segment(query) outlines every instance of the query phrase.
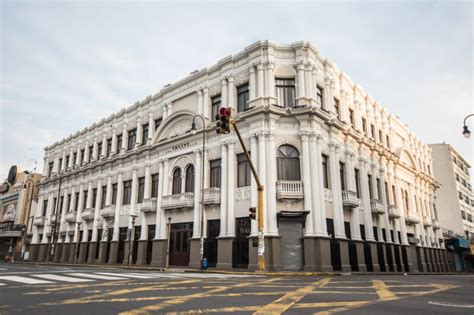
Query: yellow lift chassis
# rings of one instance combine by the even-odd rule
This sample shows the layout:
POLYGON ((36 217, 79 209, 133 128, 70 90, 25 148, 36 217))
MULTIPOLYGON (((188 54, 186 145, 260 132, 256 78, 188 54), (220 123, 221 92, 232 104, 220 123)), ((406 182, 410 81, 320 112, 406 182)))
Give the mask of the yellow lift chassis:
POLYGON ((247 160, 250 166, 252 173, 257 185, 258 195, 257 217, 258 223, 258 255, 257 259, 258 263, 258 271, 264 271, 266 267, 265 264, 265 258, 264 254, 265 250, 264 237, 263 203, 263 195, 264 187, 262 186, 255 168, 253 164, 247 149, 243 141, 238 128, 232 119, 230 123, 234 128, 247 160))

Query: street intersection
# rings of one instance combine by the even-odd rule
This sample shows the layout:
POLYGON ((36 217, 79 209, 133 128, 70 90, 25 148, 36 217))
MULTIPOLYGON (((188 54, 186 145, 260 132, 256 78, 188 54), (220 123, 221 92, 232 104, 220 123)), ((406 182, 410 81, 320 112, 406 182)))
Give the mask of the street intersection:
POLYGON ((103 267, 11 264, 0 264, 0 314, 137 314, 324 314, 424 314, 474 314, 474 302, 471 295, 474 290, 474 275, 364 275, 303 277, 200 273, 174 272, 164 272, 103 267))

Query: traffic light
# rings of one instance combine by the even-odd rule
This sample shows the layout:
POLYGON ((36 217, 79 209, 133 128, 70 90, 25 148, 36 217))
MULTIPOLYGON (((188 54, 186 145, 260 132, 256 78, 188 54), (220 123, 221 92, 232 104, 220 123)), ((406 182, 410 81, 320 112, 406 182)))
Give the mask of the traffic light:
POLYGON ((250 219, 255 220, 256 220, 256 208, 254 207, 250 207, 249 210, 249 215, 250 219))
POLYGON ((216 114, 216 121, 217 119, 216 126, 216 130, 217 134, 225 134, 230 133, 230 126, 231 112, 231 108, 229 107, 221 107, 218 114, 216 114))

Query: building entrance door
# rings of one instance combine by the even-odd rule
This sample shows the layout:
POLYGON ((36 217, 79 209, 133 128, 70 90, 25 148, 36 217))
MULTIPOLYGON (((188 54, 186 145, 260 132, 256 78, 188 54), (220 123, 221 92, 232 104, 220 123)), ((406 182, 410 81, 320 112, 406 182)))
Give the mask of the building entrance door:
POLYGON ((207 258, 209 267, 216 267, 217 262, 218 244, 217 238, 220 232, 220 220, 219 219, 215 220, 207 220, 207 237, 205 243, 204 249, 205 253, 204 257, 207 258))
POLYGON ((302 270, 304 262, 303 255, 303 223, 300 217, 281 217, 279 220, 279 233, 281 237, 281 258, 282 266, 284 270, 302 270))
POLYGON ((233 243, 233 268, 247 268, 249 261, 249 242, 248 237, 250 234, 250 217, 245 217, 243 218, 236 218, 236 237, 233 243))
POLYGON ((126 227, 121 227, 123 228, 119 228, 119 237, 118 244, 117 263, 121 264, 122 263, 123 263, 125 252, 125 243, 127 238, 127 234, 128 228, 126 227))
POLYGON ((189 239, 192 237, 193 223, 177 223, 171 224, 170 239, 170 249, 169 264, 173 266, 187 266, 189 263, 190 252, 189 239))

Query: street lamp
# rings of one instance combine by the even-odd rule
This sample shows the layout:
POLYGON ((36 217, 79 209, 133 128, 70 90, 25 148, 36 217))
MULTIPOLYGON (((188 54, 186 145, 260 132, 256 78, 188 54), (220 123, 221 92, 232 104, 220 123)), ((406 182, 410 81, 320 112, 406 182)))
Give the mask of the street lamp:
POLYGON ((463 131, 462 133, 465 138, 469 138, 470 136, 470 129, 469 131, 467 124, 466 126, 466 121, 468 117, 474 116, 474 114, 469 114, 471 115, 467 115, 464 119, 463 127, 463 131))
POLYGON ((191 132, 196 135, 197 131, 195 120, 198 116, 202 121, 202 129, 203 139, 202 141, 203 145, 202 152, 201 179, 201 189, 200 194, 201 192, 200 215, 200 247, 201 269, 204 265, 203 263, 204 259, 204 233, 203 229, 204 225, 204 178, 205 156, 205 147, 206 139, 205 120, 202 115, 194 115, 191 127, 191 132))
POLYGON ((80 227, 82 223, 83 222, 78 220, 77 223, 76 221, 78 231, 77 234, 76 248, 75 249, 74 264, 78 263, 77 262, 77 260, 79 249, 79 239, 80 231, 80 227))
POLYGON ((135 220, 138 215, 136 212, 130 214, 130 216, 132 221, 131 222, 132 227, 131 228, 131 234, 129 238, 129 245, 128 262, 128 266, 132 265, 131 264, 131 263, 133 248, 134 237, 135 231, 134 232, 135 226, 135 220))
POLYGON ((170 244, 171 228, 171 224, 172 218, 170 217, 172 216, 168 217, 168 225, 167 237, 167 242, 166 259, 165 268, 168 268, 169 266, 170 248, 170 244))

